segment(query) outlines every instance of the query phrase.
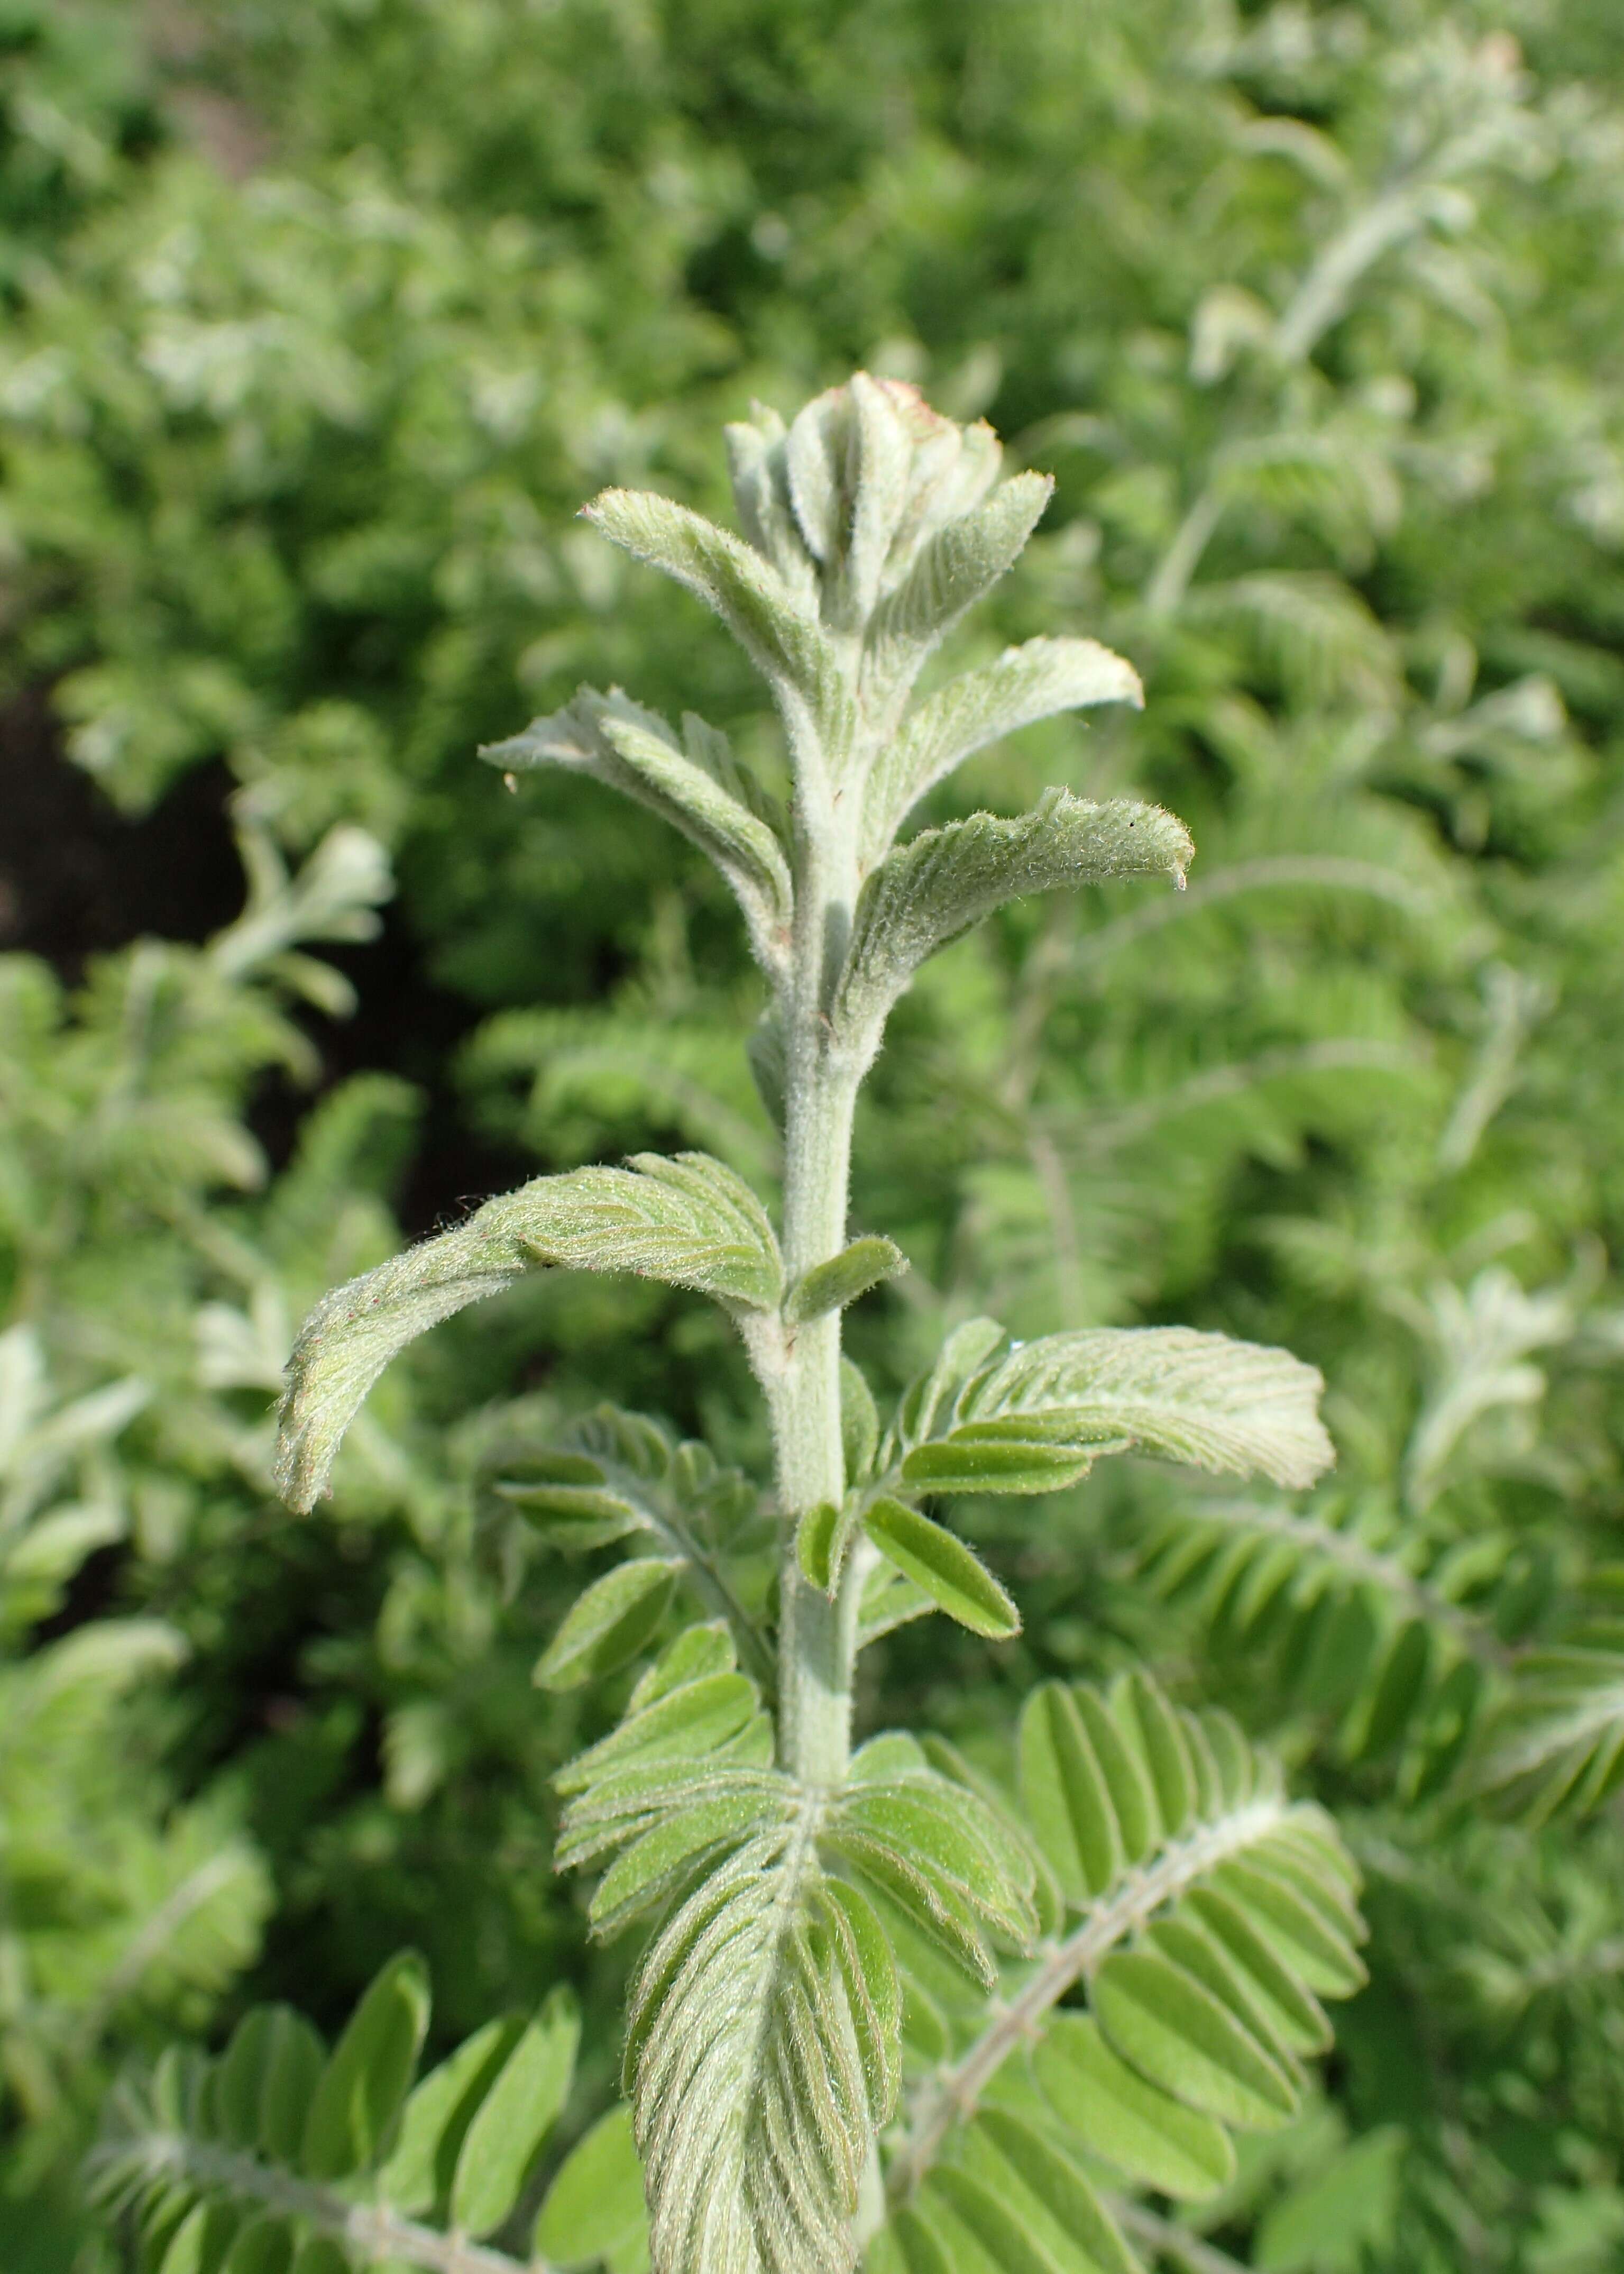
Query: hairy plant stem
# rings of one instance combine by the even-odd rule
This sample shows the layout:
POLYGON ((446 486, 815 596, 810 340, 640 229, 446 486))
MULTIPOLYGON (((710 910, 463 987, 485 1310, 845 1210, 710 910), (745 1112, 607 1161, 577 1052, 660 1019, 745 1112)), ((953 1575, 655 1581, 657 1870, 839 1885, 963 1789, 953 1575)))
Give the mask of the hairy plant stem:
MULTIPOLYGON (((823 1503, 840 1503, 845 1487, 840 1419, 840 1313, 837 1308, 786 1332, 768 1385, 784 1538, 780 1615, 779 1727, 781 1764, 804 1783, 831 1787, 843 1783, 849 1758, 852 1689, 858 1600, 854 1559, 833 1601, 804 1579, 793 1552, 794 1529, 801 1515, 823 1503)), ((782 1247, 790 1285, 845 1245, 852 1131, 860 1070, 836 1052, 824 1005, 826 974, 838 967, 849 934, 858 882, 849 830, 840 827, 825 772, 808 768, 797 815, 797 899, 791 977, 780 1011, 786 1023, 786 1135, 782 1247)))

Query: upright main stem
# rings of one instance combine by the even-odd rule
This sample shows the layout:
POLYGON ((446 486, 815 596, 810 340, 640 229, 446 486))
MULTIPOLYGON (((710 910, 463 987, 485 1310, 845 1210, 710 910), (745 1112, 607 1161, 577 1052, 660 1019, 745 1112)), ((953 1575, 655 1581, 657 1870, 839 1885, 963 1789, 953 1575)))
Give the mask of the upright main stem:
MULTIPOLYGON (((858 1588, 853 1561, 833 1601, 802 1577, 793 1550, 794 1527, 802 1514, 824 1503, 840 1504, 845 1487, 840 1415, 840 1313, 837 1308, 791 1331, 770 1395, 780 1505, 786 1526, 780 1610, 780 1749, 784 1766, 804 1782, 831 1786, 843 1782, 848 1762, 858 1588)), ((816 792, 801 812, 793 978, 786 1005, 786 1135, 783 1251, 790 1284, 845 1246, 852 1129, 859 1074, 837 1053, 825 1010, 825 974, 844 952, 856 889, 855 862, 831 810, 818 811, 816 792)))

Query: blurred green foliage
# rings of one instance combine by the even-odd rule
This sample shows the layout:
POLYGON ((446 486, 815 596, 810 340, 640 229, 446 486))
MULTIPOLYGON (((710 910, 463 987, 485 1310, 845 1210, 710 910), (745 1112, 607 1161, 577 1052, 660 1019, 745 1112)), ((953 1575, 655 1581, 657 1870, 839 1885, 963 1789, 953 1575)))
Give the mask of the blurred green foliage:
POLYGON ((0 964, 0 2224, 8 2269, 112 2266, 73 2178, 87 2122, 119 2055, 182 2030, 212 2043, 251 1997, 289 1992, 328 2022, 402 1939, 428 1952, 447 2038, 572 1969, 606 2094, 619 1962, 587 1956, 577 1896, 551 1879, 552 1774, 603 1707, 536 1695, 528 1670, 557 1615, 545 1570, 507 1571, 474 1526, 470 1481, 492 1435, 610 1398, 650 1406, 746 1464, 762 1456, 741 1360, 701 1306, 644 1284, 550 1279, 445 1330, 395 1369, 353 1434, 330 1514, 293 1520, 269 1496, 267 1398, 304 1305, 415 1231, 487 1178, 685 1141, 770 1184, 775 1141, 738 1041, 758 1001, 718 883, 657 825, 560 777, 504 787, 470 753, 590 680, 712 716, 768 767, 771 744, 727 642, 572 521, 604 482, 653 483, 726 518, 716 425, 758 395, 785 410, 856 365, 919 380, 955 416, 983 411, 1059 489, 983 640, 1078 628, 1132 656, 1147 681, 1143 719, 1056 722, 974 762, 938 809, 1016 808, 1049 780, 1165 799, 1197 837, 1189 894, 1019 907, 928 969, 859 1122, 855 1221, 894 1234, 914 1268, 852 1324, 870 1374, 898 1382, 956 1315, 990 1308, 1017 1330, 1174 1317, 1284 1344, 1323 1367, 1341 1465, 1307 1531, 1210 1505, 1138 1468, 1045 1510, 971 1511, 1029 1615, 1006 1651, 909 1629, 888 1645, 891 1696, 982 1750, 1033 1678, 1147 1656, 1182 1697, 1229 1703, 1338 1813, 1370 1877, 1373 1984, 1341 2021, 1333 2097, 1204 2215, 1222 2246, 1271 2269, 1603 2270, 1624 2224, 1619 1824, 1601 1804, 1624 1721, 1604 1663, 1574 1716, 1602 1757, 1544 1751, 1507 1830, 1452 1774, 1520 1653, 1616 1617, 1624 945, 1624 30, 1609 0, 1369 0, 1360 5, 944 0, 7 0, 0 11, 0 584, 6 698, 48 693, 64 755, 132 817, 223 757, 244 862, 244 915, 204 941, 137 941, 62 980, 22 953, 0 964), (1372 1697, 1409 1628, 1442 1638, 1379 1746, 1372 1697))

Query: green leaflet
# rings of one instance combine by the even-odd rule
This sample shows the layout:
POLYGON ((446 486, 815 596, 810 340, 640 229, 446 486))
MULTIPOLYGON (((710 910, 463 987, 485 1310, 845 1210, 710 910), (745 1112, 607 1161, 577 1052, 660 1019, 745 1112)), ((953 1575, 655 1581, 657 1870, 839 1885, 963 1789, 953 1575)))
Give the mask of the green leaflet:
POLYGON ((831 1012, 837 1027, 865 1060, 876 1051, 886 1016, 920 965, 939 948, 1012 897, 1125 876, 1160 873, 1181 879, 1193 850, 1183 825, 1159 809, 1123 800, 1100 806, 1051 789, 1031 813, 1010 821, 982 813, 922 834, 889 855, 867 879, 859 900, 851 943, 831 1012))
POLYGON ((1006 1640, 1020 1630, 1019 1613, 1006 1592, 964 1542, 916 1510, 893 1499, 883 1498, 870 1504, 862 1518, 865 1532, 879 1550, 929 1595, 933 1602, 958 1623, 991 1639, 1006 1640))
POLYGON ((1219 1944, 1243 1977, 1273 2030, 1297 2052, 1312 2054, 1329 2050, 1333 2032, 1321 2006, 1296 1971, 1258 1930, 1249 1911, 1218 1886, 1197 1887, 1186 1899, 1184 1909, 1219 1944))
POLYGON ((394 2146, 378 2180, 382 2197, 410 2215, 420 2217, 447 2206, 463 2139, 488 2090, 500 2073, 525 2027, 522 2015, 500 2016, 483 2026, 417 2084, 404 2104, 394 2146))
POLYGON ((298 2247, 293 2260, 289 2274, 351 2274, 348 2255, 334 2238, 324 2235, 312 2235, 298 2247))
POLYGON ((223 2263, 222 2274, 289 2274, 293 2251, 292 2238, 283 2222, 273 2219, 257 2219, 244 2227, 237 2234, 223 2263))
POLYGON ((848 1359, 841 1359, 841 1424, 845 1480, 848 1488, 866 1482, 871 1473, 879 1440, 879 1420, 875 1401, 862 1374, 848 1359))
POLYGON ((572 2078, 580 2035, 580 2016, 572 1993, 559 1988, 521 2035, 469 2126, 455 2166, 450 2204, 452 2225, 476 2237, 489 2234, 503 2223, 515 2204, 533 2161, 563 2105, 572 2078))
MULTIPOLYGON (((974 2170, 950 2165, 933 2173, 923 2194, 922 2203, 951 2252, 954 2266, 989 2264, 1000 2274, 1141 2274, 1082 2177, 1054 2158, 1065 2175, 1065 2181, 1045 2167, 1041 2173, 1056 2201, 1057 2215, 1008 2157, 989 2149, 974 2170), (957 2238, 966 2233, 976 2256, 966 2258, 957 2238)), ((1040 2156, 1053 2156, 1032 2134, 1027 2136, 1040 2156)), ((982 2128, 978 2125, 969 2135, 974 2142, 982 2128)))
POLYGON ((308 2022, 286 2006, 271 2008, 271 2022, 263 2040, 259 2127, 260 2150, 271 2160, 290 2165, 297 2165, 308 2114, 327 2059, 322 2042, 308 2022))
POLYGON ((424 1962, 409 1951, 392 1959, 376 1977, 340 2037, 319 2080, 304 2123, 299 2159, 312 2179, 331 2180, 367 2166, 375 2158, 406 2095, 428 2022, 429 1993, 424 1962))
POLYGON ((578 1598, 536 1666, 534 1678, 539 1686, 558 1691, 573 1688, 615 1669, 642 1651, 659 1628, 669 1606, 677 1577, 684 1567, 680 1559, 648 1557, 631 1560, 605 1574, 578 1598))
POLYGON ((855 1835, 917 1868, 940 1889, 945 1889, 981 1916, 989 1925, 1021 1946, 1030 1941, 1036 1929, 1031 1904, 1034 1875, 1029 1856, 977 1795, 927 1769, 890 1782, 858 1781, 833 1805, 828 1827, 829 1839, 839 1845, 855 1835))
POLYGON ((1244 2128, 1272 2128, 1290 2120, 1297 2099, 1290 2078, 1209 1991, 1181 1968, 1150 1952, 1116 1952, 1104 1961, 1091 1985, 1091 2001, 1101 2028, 1114 2050, 1147 2081, 1226 2123, 1244 2128))
POLYGON ((1350 1907, 1324 1900, 1324 1877, 1292 1870, 1276 1848, 1256 1858, 1234 1859, 1214 1875, 1214 1886, 1239 1902, 1259 1933, 1271 1944, 1312 1991, 1330 1997, 1348 1997, 1362 1987, 1367 1977, 1353 1946, 1362 1931, 1350 1907))
POLYGON ((954 1433, 950 1440, 922 1443, 906 1455, 900 1472, 903 1486, 923 1494, 1038 1494, 1064 1489, 1086 1474, 1093 1457, 1062 1443, 1044 1442, 1036 1428, 1018 1422, 1011 1425, 991 1424, 954 1433))
MULTIPOLYGON (((259 2147, 261 2096, 275 2057, 277 2035, 283 2018, 293 2020, 289 2008, 255 2007, 239 2022, 214 2074, 210 2105, 212 2125, 221 2138, 230 2144, 256 2152, 259 2147)), ((321 2055, 317 2049, 313 2066, 319 2070, 321 2055)))
POLYGON ((1169 1961, 1206 1990, 1252 2042, 1267 2053, 1287 2079, 1295 2097, 1300 2097, 1304 2079, 1286 2032, 1279 2029, 1257 1993, 1251 1979, 1233 1961, 1223 1944, 1205 1931, 1195 1916, 1181 1907, 1173 1916, 1157 1919, 1144 1931, 1136 1947, 1169 1961))
POLYGON ((234 2210, 218 2202, 199 2202, 188 2212, 162 2255, 157 2274, 218 2274, 231 2240, 237 2219, 234 2210))
POLYGON ((996 661, 955 678, 919 704, 876 762, 865 793, 863 844, 869 863, 884 853, 910 808, 974 753, 1020 727, 1065 710, 1123 700, 1142 708, 1144 692, 1133 667, 1092 639, 1036 638, 1006 650, 996 661))
POLYGON ((876 1285, 906 1268, 906 1260, 891 1240, 867 1236, 853 1242, 833 1257, 805 1275, 790 1288, 785 1300, 784 1316, 793 1328, 832 1310, 844 1308, 876 1285))
POLYGON ((1050 2023, 1032 2058, 1033 2074, 1063 2126, 1074 2132, 1089 2152, 1115 2166, 1134 2183, 1180 2200, 1201 2200, 1227 2186, 1236 2169, 1234 2151, 1222 2125, 1148 2082, 1114 2052, 1091 2017, 1063 2014, 1050 2023))
MULTIPOLYGON (((964 2166, 1004 2213, 1013 2215, 1023 2235, 1044 2242, 1055 2265, 1081 2274, 1140 2274, 1138 2265, 1087 2179, 1074 2162, 1031 2126, 1001 2109, 988 2109, 969 2129, 964 2147, 964 2166)), ((968 2222, 982 2235, 986 2227, 972 2218, 968 2222)))
POLYGON ((689 714, 680 742, 662 719, 615 689, 606 697, 583 687, 565 710, 535 720, 519 734, 481 750, 483 758, 507 770, 553 764, 594 777, 621 791, 672 823, 712 860, 740 900, 756 958, 771 974, 782 971, 793 919, 793 887, 780 835, 765 815, 761 794, 734 764, 726 737, 689 714))
POLYGON ((1021 1803, 1068 1901, 1078 1909, 1111 1883, 1123 1865, 1121 1839, 1108 1787, 1072 1694, 1057 1683, 1034 1690, 1023 1709, 1018 1739, 1021 1803))
POLYGON ((644 2203, 643 2173, 634 2142, 630 2110, 620 2104, 600 2119, 575 2146, 553 2178, 537 2219, 533 2240, 536 2252, 564 2265, 602 2258, 615 2274, 624 2266, 646 2263, 647 2217, 644 2203))
POLYGON ((870 646, 880 659, 876 675, 886 679, 905 665, 892 659, 889 651, 901 650, 911 665, 1011 568, 1044 511, 1054 486, 1050 477, 1031 472, 1018 475, 998 486, 990 495, 946 522, 922 543, 903 579, 876 610, 870 628, 870 646))
POLYGON ((634 1272, 710 1294, 733 1312, 776 1309, 782 1296, 782 1269, 773 1232, 761 1203, 735 1174, 705 1156, 687 1153, 671 1159, 639 1155, 627 1169, 590 1167, 539 1179, 483 1207, 465 1224, 426 1242, 327 1295, 306 1319, 296 1343, 278 1414, 277 1487, 290 1506, 308 1511, 325 1487, 343 1432, 385 1365, 410 1341, 472 1302, 500 1291, 527 1270, 543 1265, 634 1272))
POLYGON ((638 559, 662 570, 704 602, 726 625, 786 707, 795 704, 824 720, 841 704, 842 682, 831 646, 811 610, 750 547, 691 511, 654 493, 613 489, 602 493, 583 513, 602 533, 638 559))
POLYGON ((796 1528, 795 1549, 798 1564, 809 1583, 832 1597, 836 1590, 846 1548, 857 1524, 860 1503, 850 1495, 841 1506, 824 1502, 804 1513, 796 1528))
MULTIPOLYGON (((631 1920, 658 1906, 718 1855, 733 1849, 763 1823, 764 1792, 758 1781, 741 1781, 710 1797, 694 1796, 653 1824, 620 1854, 595 1890, 589 1914, 595 1931, 606 1938, 619 1932, 631 1920)), ((786 1787, 778 1812, 784 1813, 790 1803, 786 1787)))
POLYGON ((757 1692, 747 1677, 734 1671, 702 1675, 631 1712, 614 1731, 569 1764, 556 1781, 565 1793, 584 1790, 612 1770, 658 1761, 680 1759, 711 1751, 736 1737, 751 1724, 759 1712, 757 1692))

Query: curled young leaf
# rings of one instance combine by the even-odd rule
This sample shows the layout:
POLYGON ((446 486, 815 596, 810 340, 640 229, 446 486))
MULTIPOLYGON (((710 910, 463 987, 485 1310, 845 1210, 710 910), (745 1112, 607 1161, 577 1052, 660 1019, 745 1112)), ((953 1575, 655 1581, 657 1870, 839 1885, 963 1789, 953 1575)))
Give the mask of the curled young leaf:
POLYGON ((867 863, 884 853, 910 808, 974 753, 1022 727, 1064 711, 1122 701, 1142 708, 1144 692, 1137 672, 1122 658, 1091 639, 1043 637, 1006 649, 995 661, 954 678, 916 706, 876 763, 865 790, 862 850, 867 863))
POLYGON ((733 759, 726 737, 691 713, 685 718, 681 742, 660 718, 613 688, 606 697, 584 687, 564 710, 535 720, 519 734, 482 749, 481 757, 507 771, 553 764, 600 779, 658 814, 703 851, 726 880, 742 908, 756 959, 771 974, 782 971, 793 915, 793 891, 787 862, 768 801, 733 759))
POLYGON ((981 813, 925 833, 891 853, 866 881, 858 902, 851 942, 831 1010, 837 1028, 865 1062, 877 1048, 885 1017, 927 957, 1009 900, 1026 893, 1099 882, 1123 876, 1160 873, 1181 881, 1194 848, 1184 825, 1159 808, 1124 800, 1099 805, 1053 789, 1031 813, 1011 820, 981 813))
POLYGON ((583 510, 583 516, 608 538, 693 592, 721 619, 768 681, 786 712, 827 719, 848 700, 832 645, 802 594, 791 587, 757 552, 700 516, 656 493, 610 488, 583 510))

